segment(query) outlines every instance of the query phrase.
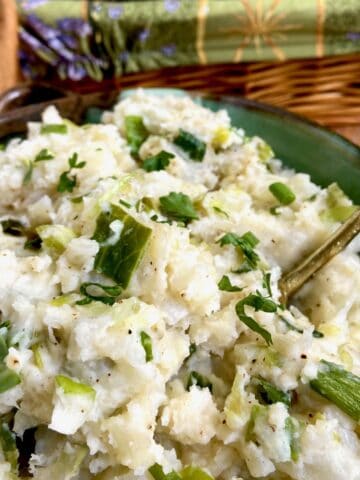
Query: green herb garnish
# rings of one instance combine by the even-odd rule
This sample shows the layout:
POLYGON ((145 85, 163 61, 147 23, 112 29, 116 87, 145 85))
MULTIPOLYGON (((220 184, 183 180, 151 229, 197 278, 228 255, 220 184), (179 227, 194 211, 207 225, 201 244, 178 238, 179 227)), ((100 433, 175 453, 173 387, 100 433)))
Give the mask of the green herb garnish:
POLYGON ((175 155, 166 151, 162 150, 157 154, 147 158, 142 164, 142 168, 148 172, 157 171, 159 171, 165 169, 169 164, 171 159, 175 157, 175 155))
POLYGON ((76 175, 71 176, 70 174, 72 169, 80 169, 85 167, 86 162, 84 161, 77 163, 78 155, 76 152, 68 159, 69 169, 61 174, 57 188, 57 191, 61 193, 66 192, 72 192, 76 185, 76 175))
POLYGON ((200 140, 192 134, 184 130, 180 129, 179 133, 174 140, 174 144, 181 148, 181 149, 187 153, 192 160, 200 162, 202 161, 205 155, 206 151, 206 143, 200 140))
POLYGON ((203 470, 195 466, 187 466, 180 472, 182 480, 214 480, 213 477, 212 477, 203 470))
POLYGON ((316 378, 310 381, 310 387, 346 413, 356 421, 360 421, 360 377, 357 376, 346 370, 342 366, 323 360, 320 361, 321 367, 316 378))
POLYGON ((7 219, 0 222, 2 226, 3 233, 18 237, 21 236, 25 235, 25 226, 19 221, 15 219, 7 219))
POLYGON ((54 156, 47 148, 40 150, 40 151, 36 156, 34 162, 48 161, 53 159, 54 157, 54 156))
POLYGON ((67 134, 68 131, 67 126, 66 124, 45 124, 41 126, 41 134, 48 134, 52 133, 61 134, 67 134))
POLYGON ((262 285, 267 291, 269 296, 272 297, 271 282, 271 273, 269 272, 263 274, 263 280, 262 285))
POLYGON ((110 210, 99 215, 95 232, 93 237, 100 245, 100 249, 96 256, 94 266, 95 270, 111 278, 118 284, 124 288, 128 286, 129 282, 141 259, 149 242, 152 230, 136 220, 118 205, 111 205, 110 210), (111 229, 113 222, 117 222, 117 232, 111 229))
POLYGON ((16 437, 14 433, 9 429, 8 423, 2 423, 0 426, 0 443, 5 459, 10 465, 13 473, 17 474, 18 470, 18 463, 19 453, 16 444, 16 437))
POLYGON ((270 333, 251 317, 245 313, 245 306, 249 306, 255 309, 255 311, 272 312, 277 312, 277 305, 271 300, 262 296, 258 291, 256 294, 251 294, 239 301, 236 305, 235 309, 238 316, 240 320, 244 323, 252 330, 262 336, 268 345, 272 344, 272 338, 270 333))
POLYGON ((159 198, 160 204, 160 208, 163 214, 169 218, 175 220, 188 224, 192 220, 199 218, 196 212, 192 202, 190 198, 186 195, 182 193, 171 192, 167 196, 163 196, 159 198))
POLYGON ((66 395, 88 395, 93 398, 96 396, 96 391, 90 386, 86 384, 76 381, 69 377, 62 375, 56 375, 55 378, 56 385, 61 388, 66 395))
POLYGON ((201 388, 207 388, 212 392, 213 387, 211 382, 208 379, 208 378, 195 371, 191 371, 188 378, 186 386, 186 388, 189 392, 191 386, 194 385, 198 386, 201 388))
POLYGON ((232 292, 239 292, 243 290, 243 288, 233 285, 232 285, 230 280, 228 276, 224 275, 221 279, 218 284, 219 290, 223 291, 232 292))
POLYGON ((140 338, 142 346, 145 352, 145 356, 146 362, 153 360, 152 346, 152 342, 151 338, 146 332, 142 331, 140 333, 140 338))
POLYGON ((149 133, 145 126, 141 117, 137 116, 130 115, 125 117, 125 123, 126 137, 130 147, 131 154, 137 157, 139 150, 141 146, 148 137, 149 133))
POLYGON ((294 202, 296 198, 295 194, 292 191, 287 185, 281 182, 275 182, 269 186, 269 190, 280 203, 282 205, 288 205, 294 202))
POLYGON ((287 393, 279 389, 269 382, 260 377, 257 377, 252 379, 257 391, 257 395, 263 402, 267 404, 271 404, 279 402, 283 403, 289 407, 291 403, 291 396, 287 393))
POLYGON ((78 305, 85 305, 90 303, 93 301, 98 301, 109 305, 113 305, 118 297, 122 292, 122 287, 118 285, 110 286, 92 282, 83 283, 80 287, 80 293, 85 297, 75 303, 78 305))
POLYGON ((21 382, 21 380, 18 374, 14 371, 8 368, 5 364, 1 363, 0 366, 0 393, 2 393, 13 388, 21 382))
POLYGON ((237 269, 235 273, 244 273, 248 271, 256 269, 257 266, 260 259, 258 255, 254 250, 254 247, 260 242, 251 231, 250 231, 241 236, 231 232, 226 234, 217 241, 221 246, 228 245, 232 245, 239 248, 244 256, 245 260, 241 266, 237 269))
POLYGON ((174 471, 170 471, 169 473, 165 474, 163 470, 162 466, 157 463, 155 464, 149 468, 149 472, 155 480, 182 480, 182 479, 179 474, 174 471))
POLYGON ((119 201, 119 205, 120 204, 123 206, 127 208, 131 208, 132 206, 131 204, 122 199, 120 199, 119 201))
POLYGON ((312 333, 312 336, 315 338, 323 338, 324 336, 325 335, 321 332, 315 329, 314 329, 312 333))
POLYGON ((300 447, 300 438, 298 426, 298 422, 292 417, 288 416, 285 421, 285 430, 289 437, 291 455, 291 459, 295 462, 299 459, 300 447))

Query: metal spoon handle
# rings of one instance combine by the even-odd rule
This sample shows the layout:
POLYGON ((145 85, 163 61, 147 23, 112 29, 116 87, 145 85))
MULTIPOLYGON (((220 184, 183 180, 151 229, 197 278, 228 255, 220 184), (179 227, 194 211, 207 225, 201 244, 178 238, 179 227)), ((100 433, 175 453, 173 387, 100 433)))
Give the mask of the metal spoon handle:
POLYGON ((360 208, 350 216, 348 220, 331 235, 328 240, 303 261, 294 269, 289 272, 282 277, 279 282, 279 287, 282 294, 282 303, 286 304, 287 299, 292 295, 323 266, 332 258, 343 250, 360 231, 360 208))

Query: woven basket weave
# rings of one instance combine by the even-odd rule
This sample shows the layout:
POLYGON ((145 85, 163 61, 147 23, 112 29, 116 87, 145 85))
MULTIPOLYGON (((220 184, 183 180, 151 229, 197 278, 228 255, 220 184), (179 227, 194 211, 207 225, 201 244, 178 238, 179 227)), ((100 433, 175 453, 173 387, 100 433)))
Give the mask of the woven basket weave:
POLYGON ((116 84, 121 87, 149 86, 163 86, 197 90, 220 94, 232 94, 244 96, 248 98, 286 108, 294 112, 308 117, 314 121, 332 127, 360 125, 360 55, 348 55, 306 60, 291 60, 283 62, 261 62, 205 66, 179 67, 127 75, 117 80, 116 84))

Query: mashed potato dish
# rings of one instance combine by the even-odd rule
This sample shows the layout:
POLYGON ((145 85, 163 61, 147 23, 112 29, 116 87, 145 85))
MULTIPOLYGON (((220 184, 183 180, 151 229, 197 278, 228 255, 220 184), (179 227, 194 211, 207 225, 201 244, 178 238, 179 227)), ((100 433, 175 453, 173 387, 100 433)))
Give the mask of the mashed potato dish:
POLYGON ((158 97, 139 90, 103 114, 101 123, 78 126, 60 116, 53 106, 44 111, 41 123, 29 123, 26 139, 13 139, 0 150, 0 408, 0 479, 9 480, 25 477, 40 480, 194 480, 229 479, 360 480, 359 422, 360 418, 360 264, 356 239, 311 280, 287 306, 281 304, 278 279, 323 242, 356 208, 335 183, 322 190, 307 175, 287 169, 260 137, 246 137, 246 131, 233 127, 226 111, 213 112, 185 97, 158 97))

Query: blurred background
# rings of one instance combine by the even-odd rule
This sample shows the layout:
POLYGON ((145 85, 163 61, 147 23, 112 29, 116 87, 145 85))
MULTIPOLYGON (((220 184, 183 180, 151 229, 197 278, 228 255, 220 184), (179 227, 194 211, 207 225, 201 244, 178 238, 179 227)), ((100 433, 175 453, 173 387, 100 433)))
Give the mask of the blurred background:
POLYGON ((74 91, 85 92, 115 88, 141 86, 172 86, 223 94, 237 95, 279 106, 305 116, 343 134, 360 145, 360 0, 158 0, 134 1, 51 0, 0 0, 0 93, 22 81, 46 81, 74 91))

